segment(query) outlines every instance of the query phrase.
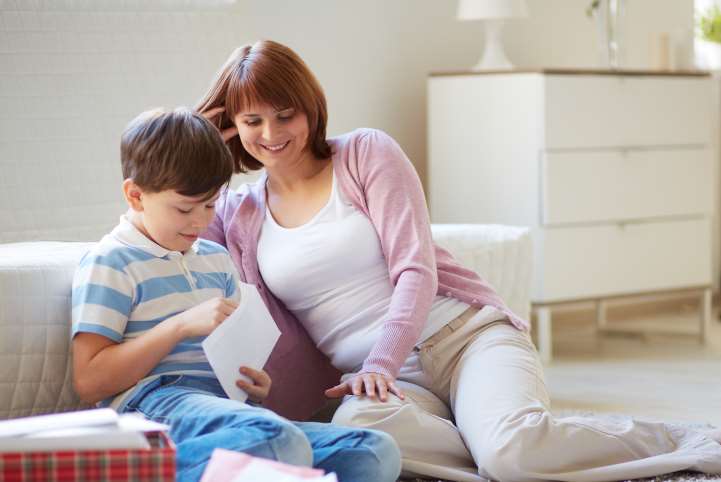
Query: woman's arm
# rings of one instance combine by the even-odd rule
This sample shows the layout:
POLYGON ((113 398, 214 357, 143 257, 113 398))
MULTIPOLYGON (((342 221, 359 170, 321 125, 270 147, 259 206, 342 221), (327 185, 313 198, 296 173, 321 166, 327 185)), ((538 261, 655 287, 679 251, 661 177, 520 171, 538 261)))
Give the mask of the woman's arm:
POLYGON ((395 377, 416 343, 426 323, 437 289, 437 270, 428 211, 420 179, 410 161, 395 140, 381 131, 370 130, 360 142, 358 166, 369 216, 378 234, 388 267, 391 282, 394 287, 388 312, 385 318, 381 335, 363 364, 362 372, 375 372, 395 377))
MULTIPOLYGON (((386 385, 394 380, 405 360, 409 355, 426 323, 437 289, 437 271, 429 217, 421 184, 415 169, 398 144, 385 133, 375 130, 366 130, 358 137, 348 166, 359 180, 366 213, 377 231, 394 289, 379 338, 364 362, 360 374, 379 374, 360 380, 349 380, 343 389, 329 391, 328 396, 364 389, 370 396, 374 396, 373 385, 377 386, 382 400, 386 385)), ((396 391, 393 386, 388 385, 392 392, 396 391)))

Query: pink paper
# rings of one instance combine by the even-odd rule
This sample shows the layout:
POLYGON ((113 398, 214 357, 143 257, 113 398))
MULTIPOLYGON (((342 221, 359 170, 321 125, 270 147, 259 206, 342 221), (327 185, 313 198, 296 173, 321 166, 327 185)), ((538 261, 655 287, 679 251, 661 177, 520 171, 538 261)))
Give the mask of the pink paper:
POLYGON ((212 454, 211 458, 201 478, 201 482, 231 482, 237 477, 242 474, 243 470, 253 461, 257 464, 267 465, 269 469, 286 474, 294 476, 301 479, 310 479, 322 477, 324 473, 323 470, 285 464, 280 462, 254 457, 243 453, 221 449, 215 449, 212 454))

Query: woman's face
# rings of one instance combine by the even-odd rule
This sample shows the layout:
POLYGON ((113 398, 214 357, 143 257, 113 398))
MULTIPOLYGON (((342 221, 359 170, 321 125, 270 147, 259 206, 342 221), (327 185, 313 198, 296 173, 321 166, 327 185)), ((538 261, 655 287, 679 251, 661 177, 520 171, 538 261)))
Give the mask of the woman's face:
POLYGON ((238 113, 234 119, 241 142, 246 151, 266 167, 271 168, 302 162, 309 153, 307 149, 309 133, 309 129, 307 117, 303 112, 297 111, 293 107, 278 110, 267 104, 252 105, 247 109, 238 113))

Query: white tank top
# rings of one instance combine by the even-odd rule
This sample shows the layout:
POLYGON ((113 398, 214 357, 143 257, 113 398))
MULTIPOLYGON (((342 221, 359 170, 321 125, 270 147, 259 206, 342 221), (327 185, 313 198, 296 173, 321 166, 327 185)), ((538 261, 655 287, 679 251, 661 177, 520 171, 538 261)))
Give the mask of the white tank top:
MULTIPOLYGON (((345 372, 357 371, 379 337, 384 317, 388 311, 393 290, 379 238, 370 220, 342 195, 333 174, 332 189, 327 204, 308 222, 296 228, 285 228, 277 224, 267 208, 258 244, 257 255, 260 272, 267 286, 300 321, 321 351, 328 356, 334 366, 345 372)), ((436 296, 425 328, 418 341, 423 341, 470 306, 453 298, 436 296)))

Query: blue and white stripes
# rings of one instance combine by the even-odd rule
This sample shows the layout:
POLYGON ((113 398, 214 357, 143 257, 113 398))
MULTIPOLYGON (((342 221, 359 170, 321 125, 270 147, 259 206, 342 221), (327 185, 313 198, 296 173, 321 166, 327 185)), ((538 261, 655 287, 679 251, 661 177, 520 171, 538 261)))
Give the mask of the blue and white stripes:
MULTIPOLYGON (((214 297, 239 298, 238 278, 230 257, 225 249, 216 243, 200 239, 185 253, 168 251, 148 239, 123 217, 119 225, 82 259, 75 273, 72 295, 72 336, 83 331, 104 336, 116 342, 122 342, 138 337, 166 319, 214 297)), ((112 400, 104 400, 101 405, 106 406, 112 404, 116 408, 134 392, 155 377, 167 374, 193 374, 205 376, 214 376, 202 349, 203 336, 180 342, 149 374, 134 387, 112 400)))

